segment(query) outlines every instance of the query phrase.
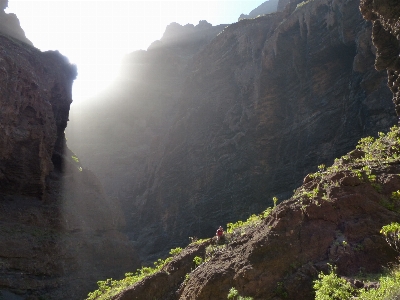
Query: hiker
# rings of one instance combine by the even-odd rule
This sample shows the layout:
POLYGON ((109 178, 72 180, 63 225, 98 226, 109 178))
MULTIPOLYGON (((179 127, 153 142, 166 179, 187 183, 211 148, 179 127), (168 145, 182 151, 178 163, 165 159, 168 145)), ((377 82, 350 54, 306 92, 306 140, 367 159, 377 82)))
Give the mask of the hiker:
POLYGON ((216 232, 217 240, 217 242, 221 240, 223 237, 224 232, 222 226, 219 226, 219 227, 216 232))

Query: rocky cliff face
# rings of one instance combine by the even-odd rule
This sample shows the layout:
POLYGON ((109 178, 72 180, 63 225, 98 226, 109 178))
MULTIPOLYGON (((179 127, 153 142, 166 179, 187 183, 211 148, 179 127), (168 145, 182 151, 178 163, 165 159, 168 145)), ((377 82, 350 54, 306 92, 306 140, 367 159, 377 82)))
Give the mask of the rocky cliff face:
POLYGON ((57 52, 47 52, 43 54, 33 48, 24 47, 13 42, 1 35, 1 80, 4 85, 0 92, 0 101, 3 108, 0 114, 1 123, 0 158, 0 187, 3 192, 42 197, 46 188, 46 178, 53 169, 52 157, 54 152, 62 150, 63 133, 67 124, 69 108, 71 101, 71 89, 72 83, 76 76, 76 69, 68 63, 68 61, 57 52))
MULTIPOLYGON (((306 174, 353 148, 359 138, 386 129, 396 122, 385 72, 376 72, 373 66, 375 49, 370 41, 371 26, 363 20, 356 1, 333 0, 318 0, 305 3, 291 1, 284 11, 251 20, 243 20, 226 28, 198 53, 181 65, 168 54, 168 50, 158 50, 165 63, 148 63, 153 52, 148 51, 140 64, 138 60, 131 72, 138 72, 134 83, 150 77, 139 77, 143 69, 155 75, 150 88, 142 81, 137 95, 120 97, 118 91, 110 92, 115 102, 111 105, 101 104, 104 117, 101 122, 82 124, 81 130, 87 132, 83 136, 90 137, 99 123, 105 123, 101 144, 89 138, 87 147, 103 149, 100 151, 87 150, 78 153, 91 166, 100 161, 110 161, 110 165, 96 169, 96 174, 101 172, 105 182, 114 185, 105 187, 123 202, 127 212, 130 237, 141 246, 143 258, 152 260, 160 256, 165 250, 186 242, 188 236, 206 237, 212 234, 217 226, 230 221, 244 218, 270 204, 272 197, 285 198, 299 185, 306 174), (183 68, 184 78, 171 89, 168 85, 183 68), (115 114, 111 108, 114 104, 123 108, 115 114), (122 178, 111 170, 124 170, 122 178), (112 138, 108 148, 104 148, 108 138, 112 138), (154 99, 166 106, 155 106, 154 99), (127 147, 125 140, 136 141, 127 147), (158 98, 153 96, 154 91, 160 91, 158 98)), ((71 136, 69 140, 80 138, 71 136)))
POLYGON ((64 131, 67 125, 71 96, 72 83, 76 76, 76 67, 70 64, 60 53, 52 51, 43 53, 26 44, 0 34, 0 103, 2 108, 0 114, 0 298, 15 299, 81 299, 95 286, 98 279, 118 275, 139 265, 133 247, 126 237, 117 231, 124 223, 124 217, 119 207, 105 196, 102 186, 93 174, 81 166, 76 155, 65 146, 64 131))
POLYGON ((373 33, 372 37, 374 45, 377 49, 375 65, 377 70, 387 70, 389 80, 388 85, 393 94, 394 94, 393 101, 395 105, 397 115, 400 115, 400 92, 399 88, 400 80, 399 76, 400 66, 400 61, 399 57, 400 51, 399 39, 400 41, 399 10, 397 1, 384 1, 380 2, 371 0, 362 0, 360 5, 361 11, 366 19, 373 22, 373 33))

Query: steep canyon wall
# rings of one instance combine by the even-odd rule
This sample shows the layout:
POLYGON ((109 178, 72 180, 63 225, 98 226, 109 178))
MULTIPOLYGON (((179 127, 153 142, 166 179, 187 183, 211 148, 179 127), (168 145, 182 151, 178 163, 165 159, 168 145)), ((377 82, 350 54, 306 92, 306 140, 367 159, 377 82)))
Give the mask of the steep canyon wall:
POLYGON ((358 1, 330 0, 307 1, 307 3, 280 1, 278 9, 288 3, 283 11, 230 25, 214 38, 208 40, 201 49, 182 60, 173 59, 179 52, 175 49, 172 57, 169 47, 158 47, 158 57, 163 58, 163 64, 153 58, 151 49, 138 55, 144 55, 130 71, 144 74, 143 67, 157 78, 157 83, 144 76, 132 80, 137 84, 135 97, 120 97, 119 89, 108 91, 110 101, 100 103, 91 116, 89 109, 77 112, 90 119, 102 114, 101 122, 81 122, 80 135, 70 135, 71 144, 89 140, 77 152, 101 178, 110 194, 124 204, 130 238, 141 246, 142 258, 153 261, 168 249, 186 243, 189 236, 207 237, 213 234, 216 227, 231 221, 247 218, 251 213, 260 212, 272 203, 272 197, 285 198, 300 184, 305 175, 321 164, 326 164, 353 148, 360 137, 388 129, 396 120, 386 74, 373 69, 375 49, 371 41, 371 25, 362 19, 358 1), (93 129, 105 120, 106 125, 102 133, 102 141, 97 141, 93 129), (160 90, 159 97, 147 96, 160 90), (154 101, 162 102, 165 106, 156 106, 154 101), (175 80, 173 88, 167 86, 175 80), (122 173, 113 172, 122 169, 122 173))
POLYGON ((95 287, 97 280, 120 276, 126 271, 134 269, 139 265, 134 249, 128 238, 118 231, 124 224, 124 217, 119 206, 109 200, 97 178, 80 164, 74 153, 66 147, 64 131, 67 125, 70 105, 72 101, 71 88, 76 75, 76 66, 70 64, 67 58, 56 51, 42 52, 26 43, 9 36, 0 34, 0 102, 1 106, 0 119, 0 299, 82 299, 95 287))

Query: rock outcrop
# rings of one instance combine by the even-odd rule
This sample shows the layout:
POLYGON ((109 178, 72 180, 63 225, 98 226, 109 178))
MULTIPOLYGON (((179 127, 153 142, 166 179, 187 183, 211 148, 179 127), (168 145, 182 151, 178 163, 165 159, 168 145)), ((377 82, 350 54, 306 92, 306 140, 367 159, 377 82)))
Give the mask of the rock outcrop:
POLYGON ((117 276, 135 268, 139 265, 134 249, 127 237, 118 231, 124 224, 124 217, 120 207, 105 196, 102 186, 93 173, 83 167, 74 153, 65 146, 64 131, 67 125, 70 105, 72 101, 71 95, 72 83, 76 76, 76 67, 70 64, 59 52, 51 51, 43 53, 27 44, 0 34, 0 102, 1 106, 0 119, 0 298, 9 299, 82 299, 95 287, 98 280, 117 276))
POLYGON ((78 154, 100 177, 108 193, 119 198, 125 208, 130 238, 139 244, 144 260, 154 260, 167 250, 185 243, 188 236, 206 237, 213 233, 218 226, 227 222, 244 218, 270 204, 273 196, 284 199, 299 185, 306 174, 352 149, 360 137, 388 129, 396 120, 385 72, 377 72, 373 67, 375 49, 371 41, 371 25, 362 19, 357 1, 331 0, 316 0, 307 2, 291 1, 283 11, 251 20, 243 20, 226 28, 199 52, 186 60, 175 60, 179 51, 160 47, 156 56, 154 51, 136 53, 137 59, 131 69, 130 82, 135 84, 136 93, 121 95, 120 88, 108 92, 110 101, 98 103, 96 109, 77 111, 89 121, 79 123, 82 136, 75 132, 69 134, 69 141, 78 154), (94 131, 101 126, 102 137, 96 137, 94 131), (77 148, 82 140, 87 140, 87 144, 77 148))

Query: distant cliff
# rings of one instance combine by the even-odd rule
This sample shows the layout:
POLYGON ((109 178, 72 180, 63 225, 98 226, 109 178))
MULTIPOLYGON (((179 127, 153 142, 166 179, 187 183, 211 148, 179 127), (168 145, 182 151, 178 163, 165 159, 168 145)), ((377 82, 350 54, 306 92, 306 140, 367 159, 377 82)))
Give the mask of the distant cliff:
POLYGON ((138 260, 135 255, 135 251, 128 239, 117 230, 125 224, 121 208, 106 196, 100 183, 93 173, 83 167, 74 153, 66 147, 64 132, 67 125, 70 105, 72 101, 71 94, 72 83, 77 73, 76 66, 70 64, 66 58, 56 51, 41 52, 35 48, 8 36, 0 35, 0 247, 0 299, 82 299, 94 287, 99 278, 115 277, 138 266, 138 260))
POLYGON ((25 36, 25 31, 21 28, 20 23, 16 15, 12 13, 8 14, 4 11, 8 6, 8 0, 1 0, 0 3, 0 32, 25 43, 30 44, 28 45, 33 45, 31 41, 25 36))
POLYGON ((95 106, 83 106, 70 117, 78 127, 69 129, 68 142, 104 183, 107 192, 121 201, 125 209, 130 238, 140 245, 142 257, 147 260, 155 259, 168 249, 186 243, 188 236, 206 237, 213 234, 217 226, 233 220, 242 219, 269 206, 274 195, 283 200, 301 183, 305 175, 321 164, 327 164, 353 148, 359 138, 389 128, 396 120, 386 74, 375 70, 373 66, 375 49, 371 41, 371 25, 363 20, 358 7, 359 1, 338 1, 317 0, 307 2, 291 1, 283 11, 250 20, 243 20, 226 28, 196 52, 186 56, 186 48, 161 47, 132 54, 132 64, 127 63, 126 76, 117 87, 98 99, 95 106), (133 89, 123 89, 129 84, 133 89))
POLYGON ((282 5, 278 8, 279 0, 268 0, 256 8, 251 11, 248 15, 245 14, 241 14, 238 20, 256 18, 256 17, 261 16, 283 10, 284 6, 282 5))

